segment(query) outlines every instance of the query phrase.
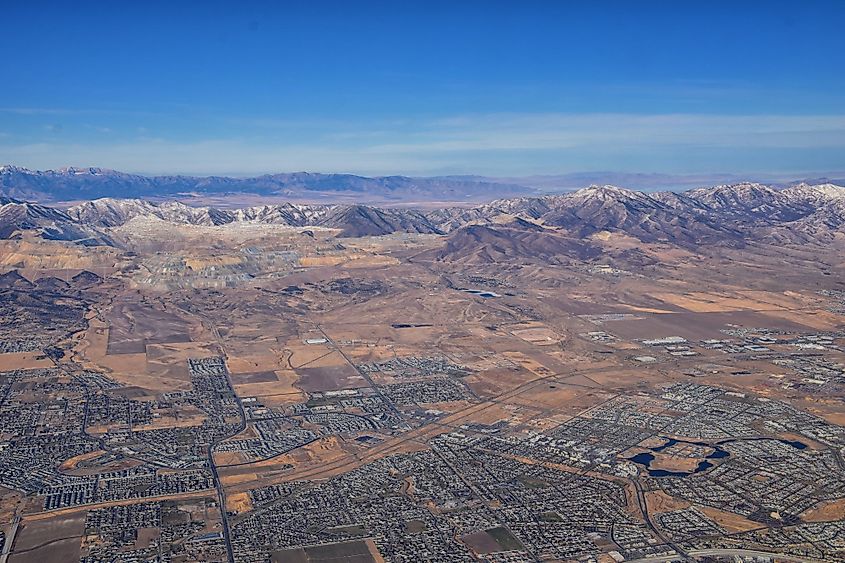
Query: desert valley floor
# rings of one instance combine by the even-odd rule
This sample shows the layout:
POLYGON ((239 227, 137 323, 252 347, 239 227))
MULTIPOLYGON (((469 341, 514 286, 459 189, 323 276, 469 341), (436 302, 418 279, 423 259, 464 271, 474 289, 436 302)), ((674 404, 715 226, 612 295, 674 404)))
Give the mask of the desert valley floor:
POLYGON ((0 242, 0 528, 2 563, 136 561, 328 562, 333 561, 624 561, 722 560, 739 555, 790 561, 845 561, 845 290, 841 232, 823 245, 769 237, 737 244, 676 244, 610 228, 572 239, 524 219, 506 217, 444 234, 395 232, 384 236, 340 236, 337 228, 263 225, 187 225, 147 217, 108 229, 115 244, 88 246, 46 239, 28 231, 0 242))

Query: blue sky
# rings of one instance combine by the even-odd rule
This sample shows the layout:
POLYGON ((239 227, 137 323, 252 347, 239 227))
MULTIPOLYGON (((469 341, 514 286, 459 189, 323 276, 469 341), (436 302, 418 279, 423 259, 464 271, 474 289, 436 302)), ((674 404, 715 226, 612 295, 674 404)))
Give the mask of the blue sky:
POLYGON ((0 161, 42 169, 69 165, 109 167, 128 171, 236 174, 300 170, 364 173, 526 175, 598 170, 673 173, 820 173, 845 170, 845 1, 678 1, 366 2, 38 2, 5 2, 0 40, 0 161))

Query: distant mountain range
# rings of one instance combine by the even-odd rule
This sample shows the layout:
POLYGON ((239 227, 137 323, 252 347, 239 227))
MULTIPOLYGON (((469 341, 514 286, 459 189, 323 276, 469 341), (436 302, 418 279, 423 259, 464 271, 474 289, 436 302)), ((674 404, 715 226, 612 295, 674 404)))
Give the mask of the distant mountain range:
MULTIPOLYGON (((655 173, 630 173, 607 171, 594 171, 552 175, 542 175, 496 178, 497 182, 512 183, 537 189, 547 193, 556 192, 572 191, 588 185, 616 185, 649 192, 665 190, 670 191, 683 191, 704 186, 736 184, 749 181, 749 175, 725 174, 677 174, 655 173)), ((845 179, 839 173, 832 177, 797 178, 793 176, 756 174, 753 181, 776 187, 783 188, 801 183, 815 184, 831 183, 845 186, 845 179)))
POLYGON ((815 185, 801 184, 780 189, 749 182, 686 191, 648 193, 611 186, 592 186, 566 194, 502 199, 473 207, 448 207, 431 210, 389 209, 363 205, 278 204, 232 209, 190 206, 177 202, 154 202, 138 199, 101 198, 64 209, 0 197, 0 238, 15 238, 28 231, 47 239, 73 241, 81 244, 114 245, 111 229, 123 226, 130 229, 133 221, 165 221, 178 224, 212 226, 247 223, 338 229, 341 237, 379 236, 394 233, 430 233, 450 236, 444 253, 467 253, 466 247, 487 245, 486 254, 492 261, 496 255, 524 254, 533 248, 537 257, 552 257, 559 251, 566 255, 586 257, 597 253, 596 243, 609 234, 621 234, 643 243, 664 243, 693 250, 704 245, 742 246, 750 241, 824 244, 845 242, 845 187, 828 183, 815 185))
MULTIPOLYGON (((41 203, 77 202, 102 198, 199 201, 207 203, 224 201, 232 206, 242 205, 247 201, 349 202, 378 204, 440 202, 487 202, 495 199, 573 191, 586 185, 615 184, 648 191, 663 190, 677 191, 713 184, 736 184, 740 179, 730 174, 697 175, 643 174, 600 172, 506 178, 471 176, 409 177, 401 176, 366 177, 348 174, 325 174, 304 172, 269 174, 248 178, 213 176, 204 177, 180 175, 154 176, 132 174, 100 168, 82 168, 70 167, 44 171, 36 171, 12 165, 0 166, 0 196, 41 203)), ((845 180, 814 179, 804 181, 811 184, 845 184, 845 180)), ((770 179, 770 186, 783 187, 799 183, 770 179)))
POLYGON ((513 183, 469 176, 415 178, 402 176, 365 177, 348 174, 292 173, 270 174, 249 178, 181 176, 146 176, 99 168, 66 168, 44 171, 35 171, 11 165, 0 166, 0 195, 16 199, 43 203, 81 201, 107 197, 120 198, 167 199, 178 197, 245 195, 315 201, 319 200, 336 201, 342 197, 353 198, 357 201, 405 202, 444 201, 487 201, 500 197, 536 193, 536 189, 513 183))

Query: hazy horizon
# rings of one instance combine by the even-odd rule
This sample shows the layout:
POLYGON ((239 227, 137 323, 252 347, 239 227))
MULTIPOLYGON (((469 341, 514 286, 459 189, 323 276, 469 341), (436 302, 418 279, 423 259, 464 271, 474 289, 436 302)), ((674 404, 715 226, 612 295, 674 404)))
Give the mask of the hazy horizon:
POLYGON ((89 166, 67 165, 44 169, 36 169, 8 162, 0 165, 0 171, 10 166, 41 173, 77 169, 84 170, 92 168, 153 178, 157 177, 178 176, 202 178, 219 177, 242 180, 275 175, 298 174, 356 176, 371 178, 398 176, 413 178, 472 178, 505 184, 510 183, 534 188, 551 193, 558 189, 566 191, 598 184, 606 184, 646 191, 674 188, 678 191, 695 187, 704 187, 722 184, 733 184, 746 182, 781 185, 805 181, 829 181, 841 183, 845 180, 845 171, 811 171, 776 174, 762 172, 742 174, 728 172, 703 174, 669 174, 657 172, 616 171, 608 170, 590 170, 553 174, 529 174, 518 176, 496 176, 475 173, 434 175, 417 174, 359 174, 343 171, 305 170, 278 170, 255 173, 241 173, 165 172, 120 170, 94 165, 89 166))

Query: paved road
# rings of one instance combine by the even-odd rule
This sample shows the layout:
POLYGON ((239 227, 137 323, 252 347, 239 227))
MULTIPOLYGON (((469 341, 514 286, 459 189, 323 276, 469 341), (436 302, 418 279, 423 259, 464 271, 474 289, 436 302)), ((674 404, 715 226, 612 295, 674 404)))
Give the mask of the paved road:
MULTIPOLYGON (((775 558, 779 560, 800 563, 824 563, 821 560, 784 554, 753 550, 739 549, 707 549, 703 550, 692 550, 687 552, 689 556, 695 557, 716 556, 734 556, 775 558)), ((673 556, 660 556, 656 557, 632 560, 626 563, 666 563, 680 561, 684 559, 680 556, 677 555, 673 556)))
MULTIPOLYGON (((220 438, 209 445, 208 450, 208 461, 217 492, 222 526, 223 537, 227 552, 228 563, 235 563, 235 557, 232 544, 230 526, 226 504, 226 492, 220 478, 213 454, 216 446, 220 443, 244 431, 247 426, 246 416, 241 399, 237 395, 227 367, 225 367, 225 378, 237 404, 240 416, 239 426, 234 433, 220 438)), ((225 351, 223 339, 214 323, 208 320, 217 341, 224 359, 228 357, 225 351)))
POLYGON ((661 531, 659 527, 655 525, 651 518, 648 508, 644 490, 639 480, 634 480, 633 482, 636 492, 636 499, 646 523, 658 539, 659 539, 676 551, 677 555, 673 556, 673 560, 682 561, 690 561, 691 559, 688 553, 678 545, 668 539, 661 531))
POLYGON ((0 555, 0 563, 6 563, 9 555, 11 551, 20 522, 21 518, 17 515, 13 521, 11 526, 7 534, 5 543, 2 552, 0 555))
POLYGON ((320 325, 316 325, 316 327, 326 340, 329 345, 340 354, 343 358, 368 384, 375 392, 384 403, 400 421, 406 421, 406 417, 382 391, 367 372, 360 369, 333 340, 320 325))

